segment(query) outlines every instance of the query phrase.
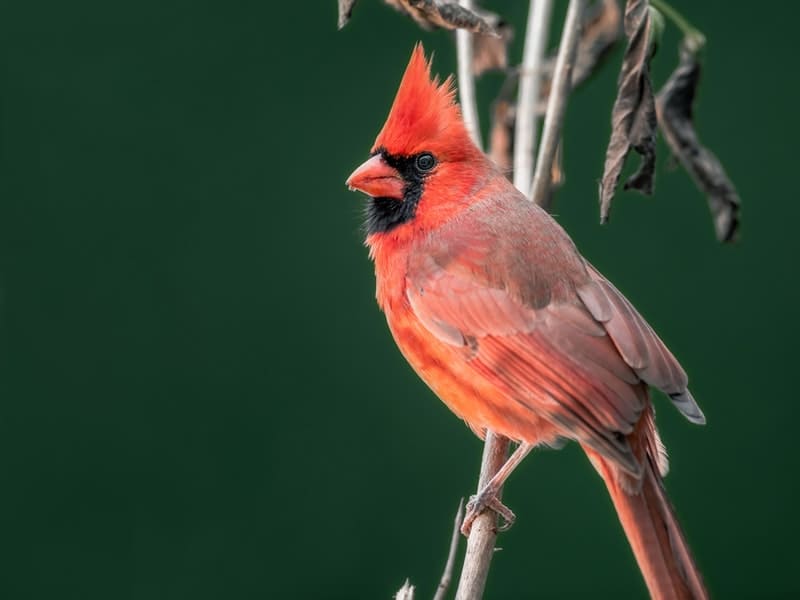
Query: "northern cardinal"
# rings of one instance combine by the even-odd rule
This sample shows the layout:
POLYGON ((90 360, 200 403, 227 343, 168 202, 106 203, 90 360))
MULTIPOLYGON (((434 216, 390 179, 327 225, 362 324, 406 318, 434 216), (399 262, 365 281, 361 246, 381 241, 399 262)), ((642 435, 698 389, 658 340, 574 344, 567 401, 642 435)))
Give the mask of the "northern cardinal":
POLYGON ((656 431, 648 386, 664 391, 690 422, 702 424, 706 419, 687 388, 687 376, 672 354, 625 297, 582 257, 565 231, 543 210, 523 196, 470 139, 454 97, 452 77, 440 84, 432 75, 422 45, 416 45, 388 117, 372 148, 371 157, 351 174, 346 184, 368 195, 365 213, 366 242, 375 265, 377 299, 400 351, 427 385, 482 438, 488 430, 520 443, 504 468, 480 495, 472 513, 490 507, 510 519, 514 516, 494 497, 497 487, 531 448, 541 444, 555 446, 563 439, 578 441, 605 483, 653 599, 707 598, 703 582, 661 482, 667 470, 667 455, 656 431))

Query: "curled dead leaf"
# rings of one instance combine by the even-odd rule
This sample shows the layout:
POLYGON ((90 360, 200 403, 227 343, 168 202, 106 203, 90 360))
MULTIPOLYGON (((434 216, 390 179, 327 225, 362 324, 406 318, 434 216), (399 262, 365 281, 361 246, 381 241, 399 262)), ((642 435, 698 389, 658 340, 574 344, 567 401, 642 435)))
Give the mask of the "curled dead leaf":
POLYGON ((550 194, 558 187, 562 186, 566 179, 563 167, 563 137, 558 144, 551 170, 551 177, 550 194))
POLYGON ((473 57, 472 68, 474 75, 478 76, 489 70, 503 69, 507 68, 507 49, 510 42, 513 38, 513 28, 498 15, 484 11, 476 11, 488 22, 495 31, 496 35, 475 34, 473 41, 473 57))
POLYGON ((451 30, 462 29, 476 33, 498 37, 499 33, 486 18, 477 12, 460 6, 457 1, 435 0, 385 0, 385 2, 414 19, 420 26, 426 29, 433 27, 438 27, 451 30))
POLYGON ((733 241, 737 238, 739 223, 740 197, 717 157, 701 144, 694 127, 693 118, 693 106, 701 72, 701 68, 695 52, 684 43, 681 48, 679 64, 658 94, 656 104, 659 126, 673 154, 692 177, 698 187, 706 194, 718 241, 726 242, 733 241))
POLYGON ((514 69, 508 71, 504 82, 492 106, 492 119, 489 143, 489 156, 511 181, 513 177, 513 166, 514 136, 516 112, 516 92, 519 76, 518 71, 514 69))
POLYGON ((506 175, 511 178, 513 164, 512 159, 513 155, 514 117, 515 108, 514 103, 504 99, 498 99, 493 106, 489 145, 489 156, 506 175))
POLYGON ((649 70, 649 61, 652 55, 652 45, 651 16, 647 0, 628 0, 625 7, 624 28, 628 41, 618 82, 617 96, 612 109, 612 131, 606 154, 603 174, 600 185, 601 222, 607 222, 613 196, 626 159, 631 149, 635 150, 642 158, 639 168, 625 183, 625 189, 636 189, 646 194, 652 194, 654 184, 655 150, 657 123, 655 104, 649 70))
POLYGON ((572 84, 573 88, 587 79, 607 55, 619 39, 622 33, 621 12, 617 0, 603 0, 595 5, 592 11, 587 13, 578 47, 575 66, 572 75, 572 84))

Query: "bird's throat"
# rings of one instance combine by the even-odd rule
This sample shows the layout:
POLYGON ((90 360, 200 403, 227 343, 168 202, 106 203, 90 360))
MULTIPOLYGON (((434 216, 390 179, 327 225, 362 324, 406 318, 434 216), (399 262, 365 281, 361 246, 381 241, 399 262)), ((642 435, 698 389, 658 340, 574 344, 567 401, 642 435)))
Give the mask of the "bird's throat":
POLYGON ((414 218, 421 191, 421 185, 418 193, 411 195, 407 190, 402 201, 391 198, 370 198, 366 204, 364 228, 367 235, 389 232, 399 226, 410 221, 414 218))

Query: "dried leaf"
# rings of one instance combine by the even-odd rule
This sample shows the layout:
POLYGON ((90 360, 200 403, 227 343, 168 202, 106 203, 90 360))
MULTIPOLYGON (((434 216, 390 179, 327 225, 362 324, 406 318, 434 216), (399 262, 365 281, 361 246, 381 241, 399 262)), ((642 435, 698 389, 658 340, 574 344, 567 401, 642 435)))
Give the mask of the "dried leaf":
MULTIPOLYGON (((575 66, 573 67, 572 82, 573 87, 585 81, 608 54, 619 39, 622 32, 621 13, 617 0, 603 0, 596 4, 594 10, 588 13, 583 25, 582 35, 578 46, 575 66)), ((553 57, 553 66, 555 63, 555 57, 553 57)))
POLYGON ((558 187, 562 186, 565 181, 565 173, 563 167, 563 137, 559 142, 556 151, 553 163, 551 169, 551 178, 550 193, 552 193, 558 187))
POLYGON ((649 71, 649 60, 652 55, 650 22, 651 18, 647 0, 627 0, 623 27, 628 41, 618 82, 618 91, 612 111, 612 132, 606 154, 603 176, 600 185, 601 222, 607 222, 611 202, 627 156, 632 148, 642 157, 639 170, 625 182, 625 189, 636 189, 646 194, 652 194, 655 164, 655 146, 657 122, 654 96, 649 71))
POLYGON ((507 49, 510 42, 513 38, 513 28, 496 14, 483 11, 477 12, 486 20, 498 35, 475 34, 473 42, 473 61, 472 68, 474 75, 478 76, 489 70, 507 68, 507 49))
POLYGON ((513 146, 516 112, 515 93, 518 81, 518 72, 514 70, 508 73, 505 81, 492 107, 492 121, 489 144, 489 155, 511 181, 513 175, 513 146))
POLYGON ((514 117, 515 109, 514 103, 507 100, 498 99, 493 105, 492 122, 489 144, 489 156, 502 171, 510 178, 512 173, 513 161, 512 163, 513 149, 514 127, 515 121, 514 117))
POLYGON ((671 150, 699 187, 707 196, 718 240, 724 242, 734 241, 738 235, 740 199, 718 158, 700 143, 693 124, 693 105, 701 71, 695 52, 684 44, 681 48, 679 64, 659 93, 656 102, 659 125, 671 150))
POLYGON ((462 29, 476 33, 494 36, 498 36, 498 33, 485 17, 478 13, 460 6, 457 1, 434 0, 384 0, 399 11, 411 16, 420 26, 426 29, 433 27, 439 27, 450 30, 462 29))
MULTIPOLYGON (((595 70, 608 55, 622 34, 621 12, 617 0, 601 0, 585 15, 572 74, 571 84, 573 89, 588 79, 595 70)), ((546 111, 552 76, 555 67, 556 55, 554 52, 542 65, 543 79, 537 112, 541 117, 546 111)))
POLYGON ((353 8, 357 0, 338 0, 338 29, 342 29, 349 21, 352 13, 353 8))

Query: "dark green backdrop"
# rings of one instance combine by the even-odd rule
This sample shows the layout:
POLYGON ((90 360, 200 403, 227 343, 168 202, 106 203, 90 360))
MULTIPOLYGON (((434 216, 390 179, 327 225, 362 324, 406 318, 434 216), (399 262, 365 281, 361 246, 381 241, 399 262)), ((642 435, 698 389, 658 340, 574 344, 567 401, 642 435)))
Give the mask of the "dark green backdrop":
MULTIPOLYGON (((429 598, 441 570, 456 503, 474 488, 482 444, 417 380, 395 349, 373 300, 373 276, 359 233, 360 197, 345 190, 344 178, 364 159, 388 109, 412 45, 419 38, 436 51, 436 69, 454 70, 454 49, 448 33, 425 33, 378 1, 362 0, 345 31, 336 32, 335 2, 24 1, 0 7, 0 598, 388 598, 408 575, 429 598)), ((768 16, 749 3, 676 1, 708 35, 707 65, 698 110, 702 136, 722 157, 744 199, 742 243, 726 248, 715 243, 705 203, 683 172, 667 172, 663 146, 655 199, 621 193, 610 226, 599 227, 596 198, 620 53, 570 103, 565 139, 567 183, 557 197, 556 213, 583 251, 629 295, 682 359, 710 422, 704 429, 689 425, 659 398, 659 422, 673 461, 668 486, 711 589, 719 599, 798 595, 798 457, 796 431, 798 197, 794 184, 796 127, 795 15, 768 16)), ((505 495, 519 522, 501 541, 488 586, 489 598, 644 597, 643 585, 600 480, 576 447, 535 453, 512 479, 505 495)), ((662 82, 675 62, 675 34, 669 31, 655 65, 656 82, 662 82)), ((488 3, 522 24, 526 2, 488 3)), ((485 107, 500 79, 489 75, 478 86, 485 107)))

